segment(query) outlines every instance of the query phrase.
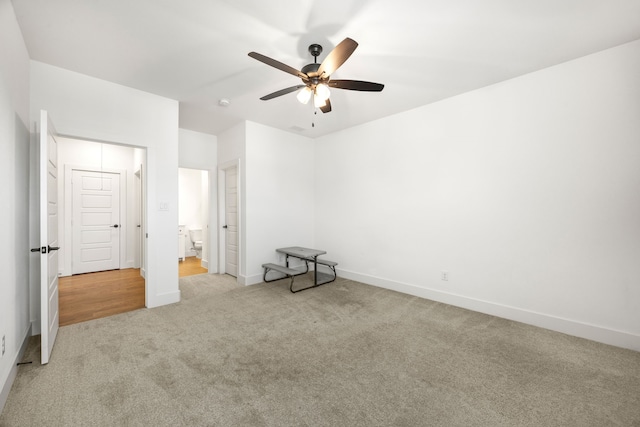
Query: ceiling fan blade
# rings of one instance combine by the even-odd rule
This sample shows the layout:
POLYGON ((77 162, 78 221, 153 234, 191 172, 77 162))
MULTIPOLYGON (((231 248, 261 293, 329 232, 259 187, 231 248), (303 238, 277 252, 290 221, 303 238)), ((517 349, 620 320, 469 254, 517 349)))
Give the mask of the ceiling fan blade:
POLYGON ((317 74, 319 77, 323 74, 330 75, 334 72, 348 59, 358 46, 358 43, 349 38, 346 38, 336 46, 327 56, 323 61, 318 69, 317 74))
POLYGON ((298 85, 283 89, 264 96, 259 99, 263 100, 268 100, 284 95, 305 87, 305 85, 298 85))
POLYGON ((323 113, 327 113, 331 111, 332 110, 331 105, 330 99, 327 99, 325 104, 322 108, 321 106, 320 109, 323 113))
POLYGON ((384 84, 375 83, 366 81, 352 80, 330 80, 327 85, 334 88, 359 91, 379 92, 383 90, 384 84))
POLYGON ((256 52, 250 52, 248 55, 253 58, 268 65, 303 79, 306 80, 308 79, 307 75, 296 69, 278 61, 264 55, 260 54, 256 52))

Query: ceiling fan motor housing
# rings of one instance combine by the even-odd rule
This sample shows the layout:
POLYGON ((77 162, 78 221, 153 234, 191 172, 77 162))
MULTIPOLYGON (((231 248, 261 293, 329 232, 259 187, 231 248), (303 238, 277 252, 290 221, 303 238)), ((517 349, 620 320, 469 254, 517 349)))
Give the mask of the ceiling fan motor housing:
MULTIPOLYGON (((302 73, 312 76, 317 72, 321 64, 317 64, 317 57, 322 53, 323 49, 321 45, 317 44, 311 44, 308 49, 309 53, 314 57, 314 63, 308 64, 301 69, 302 73)), ((314 86, 320 83, 320 79, 317 77, 312 77, 309 79, 309 83, 314 86)))
POLYGON ((314 86, 320 83, 321 79, 316 76, 316 73, 321 65, 317 63, 317 57, 322 53, 323 49, 321 45, 317 44, 311 44, 308 49, 309 53, 314 57, 314 63, 308 64, 301 69, 302 72, 310 76, 309 83, 314 86))
MULTIPOLYGON (((312 73, 316 73, 319 68, 321 64, 315 63, 311 63, 313 64, 308 64, 304 66, 301 70, 301 72, 308 75, 312 73)), ((313 84, 318 84, 320 81, 318 77, 313 77, 308 80, 313 84)))
POLYGON ((317 72, 321 64, 316 63, 312 63, 304 66, 301 70, 303 73, 308 74, 312 72, 317 72))

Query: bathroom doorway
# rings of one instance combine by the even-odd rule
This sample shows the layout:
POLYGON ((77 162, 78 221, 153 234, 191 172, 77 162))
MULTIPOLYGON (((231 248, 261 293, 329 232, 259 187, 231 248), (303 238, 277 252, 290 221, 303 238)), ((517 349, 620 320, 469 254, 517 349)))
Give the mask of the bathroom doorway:
POLYGON ((180 277, 197 274, 209 273, 209 256, 210 252, 209 231, 209 171, 197 169, 179 168, 179 205, 178 209, 179 223, 178 231, 179 237, 178 257, 180 277))

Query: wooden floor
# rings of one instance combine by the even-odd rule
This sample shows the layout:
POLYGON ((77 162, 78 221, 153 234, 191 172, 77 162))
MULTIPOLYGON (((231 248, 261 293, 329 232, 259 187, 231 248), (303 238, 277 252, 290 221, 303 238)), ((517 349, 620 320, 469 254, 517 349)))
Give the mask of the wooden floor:
POLYGON ((186 257, 184 261, 179 261, 179 277, 183 277, 188 276, 207 273, 209 271, 201 266, 201 260, 194 256, 192 257, 186 257))
POLYGON ((63 326, 122 313, 145 307, 145 280, 140 275, 140 269, 124 269, 62 277, 59 280, 59 325, 63 326))
MULTIPOLYGON (((122 313, 145 307, 145 280, 140 275, 140 269, 123 269, 77 275, 59 278, 59 325, 63 326, 122 313)), ((179 277, 207 273, 207 269, 201 267, 201 260, 195 257, 188 257, 183 261, 179 261, 179 277)))

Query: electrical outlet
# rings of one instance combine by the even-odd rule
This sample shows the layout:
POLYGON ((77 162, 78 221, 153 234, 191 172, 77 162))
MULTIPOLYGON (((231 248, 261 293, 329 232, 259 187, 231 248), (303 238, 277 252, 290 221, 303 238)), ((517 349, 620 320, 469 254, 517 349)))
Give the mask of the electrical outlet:
POLYGON ((449 281, 449 272, 447 271, 442 271, 441 274, 441 280, 444 281, 449 281))
POLYGON ((0 355, 4 356, 6 348, 5 343, 5 337, 3 334, 2 341, 2 354, 0 355))

